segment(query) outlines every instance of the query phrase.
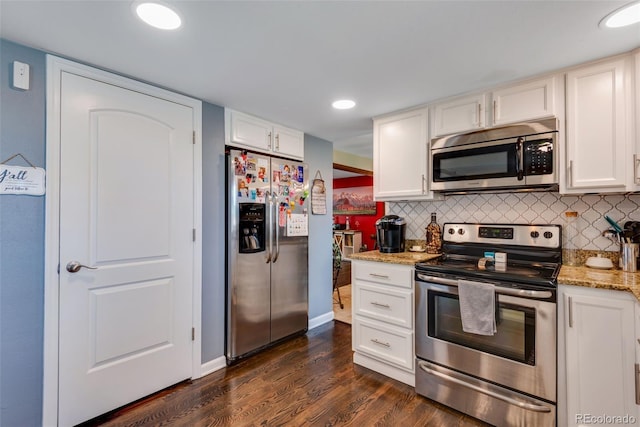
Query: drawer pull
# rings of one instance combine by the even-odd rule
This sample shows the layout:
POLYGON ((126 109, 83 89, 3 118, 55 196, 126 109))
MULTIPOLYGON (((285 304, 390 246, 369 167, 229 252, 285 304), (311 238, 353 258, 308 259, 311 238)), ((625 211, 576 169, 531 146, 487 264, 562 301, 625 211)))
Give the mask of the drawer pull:
POLYGON ((390 308, 390 305, 388 304, 384 304, 373 301, 369 304, 376 306, 386 308, 390 308))
POLYGON ((380 278, 389 279, 389 276, 387 275, 378 274, 374 273, 369 273, 370 276, 380 278))
POLYGON ((385 347, 389 348, 392 346, 388 343, 382 342, 376 339, 371 339, 371 340, 373 343, 381 345, 385 347))

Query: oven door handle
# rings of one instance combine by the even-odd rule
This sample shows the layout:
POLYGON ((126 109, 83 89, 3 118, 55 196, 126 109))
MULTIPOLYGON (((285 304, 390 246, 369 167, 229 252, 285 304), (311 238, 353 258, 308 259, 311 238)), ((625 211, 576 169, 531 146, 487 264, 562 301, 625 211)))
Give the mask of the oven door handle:
MULTIPOLYGON (((499 294, 520 297, 539 299, 547 299, 552 297, 552 291, 543 291, 519 289, 515 289, 499 287, 496 287, 495 293, 499 294)), ((417 277, 421 280, 428 282, 450 286, 453 286, 457 287, 458 281, 454 279, 450 279, 425 275, 417 272, 417 277)))
POLYGON ((484 389, 473 384, 471 384, 459 379, 431 369, 427 366, 425 362, 421 361, 418 364, 420 369, 430 374, 473 390, 480 393, 490 396, 508 403, 509 404, 528 410, 536 412, 551 412, 550 407, 519 401, 509 396, 490 390, 484 389))

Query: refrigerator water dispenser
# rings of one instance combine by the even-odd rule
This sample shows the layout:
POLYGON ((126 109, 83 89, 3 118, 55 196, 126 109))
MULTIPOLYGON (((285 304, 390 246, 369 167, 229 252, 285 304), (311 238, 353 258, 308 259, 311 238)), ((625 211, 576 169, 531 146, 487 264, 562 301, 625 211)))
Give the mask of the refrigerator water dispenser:
POLYGON ((260 252, 265 250, 265 204, 257 203, 241 203, 239 206, 239 253, 253 253, 260 252))

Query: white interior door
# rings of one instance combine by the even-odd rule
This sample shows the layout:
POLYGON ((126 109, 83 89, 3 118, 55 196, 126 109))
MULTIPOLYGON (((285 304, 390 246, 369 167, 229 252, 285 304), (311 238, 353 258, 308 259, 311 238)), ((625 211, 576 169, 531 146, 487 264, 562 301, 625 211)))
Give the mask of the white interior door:
POLYGON ((59 381, 59 425, 74 425, 190 377, 192 373, 192 326, 194 197, 193 148, 193 108, 63 71, 61 81, 60 166, 59 381), (74 261, 96 269, 82 268, 76 272, 68 271, 67 264, 74 261))

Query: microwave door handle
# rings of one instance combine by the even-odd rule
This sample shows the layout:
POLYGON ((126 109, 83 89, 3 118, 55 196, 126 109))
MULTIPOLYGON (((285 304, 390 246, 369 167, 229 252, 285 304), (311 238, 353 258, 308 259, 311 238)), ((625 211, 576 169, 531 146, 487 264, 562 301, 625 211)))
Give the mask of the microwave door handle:
POLYGON ((517 180, 521 182, 524 178, 523 163, 523 137, 518 137, 516 144, 516 168, 517 180))

